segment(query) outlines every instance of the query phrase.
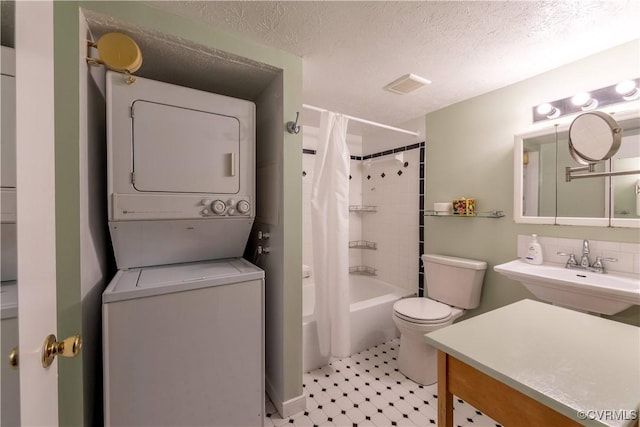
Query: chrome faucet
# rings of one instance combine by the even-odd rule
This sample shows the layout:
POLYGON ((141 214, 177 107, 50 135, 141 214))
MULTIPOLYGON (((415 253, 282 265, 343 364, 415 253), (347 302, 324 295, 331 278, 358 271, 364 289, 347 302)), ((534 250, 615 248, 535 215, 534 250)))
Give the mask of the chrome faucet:
POLYGON ((589 245, 588 240, 584 239, 583 242, 582 256, 580 262, 580 267, 586 269, 590 267, 591 265, 590 261, 588 256, 590 252, 589 249, 589 245))
POLYGON ((605 268, 602 261, 614 262, 619 261, 615 258, 608 258, 597 256, 595 262, 591 264, 588 256, 590 252, 588 240, 583 240, 583 245, 582 254, 579 264, 577 261, 574 254, 571 253, 557 252, 558 255, 570 257, 565 264, 565 268, 574 269, 582 269, 597 273, 605 273, 605 268))

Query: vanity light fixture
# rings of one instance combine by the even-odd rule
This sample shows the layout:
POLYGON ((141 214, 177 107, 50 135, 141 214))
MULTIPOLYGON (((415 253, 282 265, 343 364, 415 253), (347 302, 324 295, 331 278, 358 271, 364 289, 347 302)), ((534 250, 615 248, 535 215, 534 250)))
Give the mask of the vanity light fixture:
POLYGON ((636 78, 621 82, 617 84, 593 90, 580 92, 570 97, 540 104, 532 108, 533 116, 533 123, 556 118, 564 116, 594 110, 600 107, 632 101, 640 100, 640 78, 636 78))

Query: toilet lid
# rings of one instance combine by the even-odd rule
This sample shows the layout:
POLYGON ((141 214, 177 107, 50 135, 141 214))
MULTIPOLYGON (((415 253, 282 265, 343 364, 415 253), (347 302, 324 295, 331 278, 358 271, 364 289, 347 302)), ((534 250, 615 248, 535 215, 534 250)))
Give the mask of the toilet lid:
POLYGON ((394 310, 397 315, 413 323, 431 323, 442 322, 448 320, 452 314, 451 307, 445 304, 427 298, 418 297, 414 298, 408 298, 402 299, 394 304, 394 310))

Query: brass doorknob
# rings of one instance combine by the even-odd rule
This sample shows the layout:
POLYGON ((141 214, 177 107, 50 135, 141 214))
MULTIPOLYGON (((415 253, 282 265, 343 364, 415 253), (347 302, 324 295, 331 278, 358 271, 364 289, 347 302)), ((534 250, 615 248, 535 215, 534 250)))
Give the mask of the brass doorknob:
POLYGON ((78 355, 82 346, 82 339, 79 334, 67 338, 58 343, 55 335, 50 335, 44 340, 42 355, 42 363, 44 368, 48 368, 52 364, 56 354, 65 357, 74 357, 78 355))
POLYGON ((18 347, 17 346, 12 349, 12 350, 9 356, 9 362, 11 369, 17 370, 18 369, 19 355, 18 347))

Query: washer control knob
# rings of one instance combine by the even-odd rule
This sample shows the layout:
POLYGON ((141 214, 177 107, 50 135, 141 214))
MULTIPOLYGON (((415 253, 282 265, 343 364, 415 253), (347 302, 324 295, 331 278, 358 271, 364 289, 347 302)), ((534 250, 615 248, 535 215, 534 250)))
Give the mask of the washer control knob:
POLYGON ((236 205, 236 209, 238 213, 243 215, 249 213, 250 209, 250 205, 248 201, 244 200, 240 200, 236 205))
POLYGON ((226 209, 226 205, 223 201, 219 200, 215 200, 215 201, 211 203, 211 209, 214 214, 220 215, 224 213, 226 209))

